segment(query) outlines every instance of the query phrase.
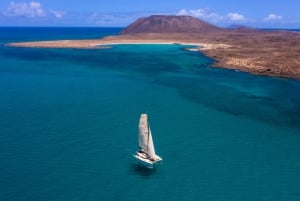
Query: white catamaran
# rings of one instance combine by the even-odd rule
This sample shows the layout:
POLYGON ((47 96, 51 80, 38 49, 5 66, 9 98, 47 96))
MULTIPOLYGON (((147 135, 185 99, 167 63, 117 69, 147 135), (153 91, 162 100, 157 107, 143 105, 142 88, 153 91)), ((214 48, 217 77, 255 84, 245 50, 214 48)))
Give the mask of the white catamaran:
POLYGON ((139 149, 133 156, 135 157, 140 164, 148 168, 153 168, 154 165, 161 162, 162 160, 161 156, 156 155, 154 146, 151 132, 147 114, 141 114, 139 122, 139 131, 138 135, 139 149))

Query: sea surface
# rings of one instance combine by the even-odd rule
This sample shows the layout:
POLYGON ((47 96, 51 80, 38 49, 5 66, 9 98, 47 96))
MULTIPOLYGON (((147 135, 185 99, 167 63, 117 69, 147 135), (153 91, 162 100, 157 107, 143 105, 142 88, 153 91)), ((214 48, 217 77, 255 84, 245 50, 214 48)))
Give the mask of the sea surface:
POLYGON ((120 28, 0 28, 0 201, 9 201, 162 201, 295 201, 300 200, 300 81, 288 79, 257 76, 246 73, 211 67, 214 61, 200 53, 187 51, 185 46, 173 45, 116 45, 103 49, 84 50, 74 49, 38 49, 10 47, 3 45, 8 42, 40 40, 96 38, 119 33, 120 28), (138 116, 146 111, 149 115, 156 151, 164 159, 163 164, 152 170, 142 168, 134 162, 132 155, 137 149, 138 116))

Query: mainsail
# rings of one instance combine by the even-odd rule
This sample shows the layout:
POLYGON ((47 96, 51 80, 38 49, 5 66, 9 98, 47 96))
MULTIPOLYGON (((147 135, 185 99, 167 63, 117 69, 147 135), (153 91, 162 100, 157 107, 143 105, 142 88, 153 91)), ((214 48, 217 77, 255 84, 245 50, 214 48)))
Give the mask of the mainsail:
POLYGON ((150 156, 151 159, 156 159, 155 149, 154 146, 151 131, 150 126, 148 120, 147 114, 141 114, 141 115, 139 123, 139 145, 140 149, 141 149, 150 156))

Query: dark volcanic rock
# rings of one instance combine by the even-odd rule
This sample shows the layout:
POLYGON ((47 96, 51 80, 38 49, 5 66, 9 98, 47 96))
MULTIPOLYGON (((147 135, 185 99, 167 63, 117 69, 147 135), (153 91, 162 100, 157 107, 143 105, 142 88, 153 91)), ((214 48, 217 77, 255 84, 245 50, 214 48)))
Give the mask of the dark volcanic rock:
POLYGON ((218 31, 221 31, 222 29, 212 25, 200 20, 200 19, 189 16, 176 16, 156 15, 152 16, 138 19, 138 20, 131 24, 122 31, 121 34, 129 34, 152 33, 206 33, 218 31))

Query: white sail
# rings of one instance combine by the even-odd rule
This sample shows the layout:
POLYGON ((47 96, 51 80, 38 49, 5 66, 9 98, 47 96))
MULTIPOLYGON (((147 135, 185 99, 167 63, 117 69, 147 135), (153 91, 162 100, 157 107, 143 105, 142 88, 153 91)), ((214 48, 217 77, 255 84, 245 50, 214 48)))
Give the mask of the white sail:
POLYGON ((148 122, 148 119, 147 114, 141 114, 140 120, 139 123, 139 147, 153 159, 156 159, 155 149, 154 146, 151 131, 150 126, 148 122))

